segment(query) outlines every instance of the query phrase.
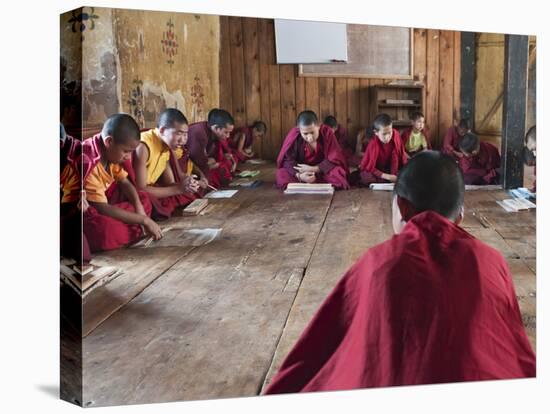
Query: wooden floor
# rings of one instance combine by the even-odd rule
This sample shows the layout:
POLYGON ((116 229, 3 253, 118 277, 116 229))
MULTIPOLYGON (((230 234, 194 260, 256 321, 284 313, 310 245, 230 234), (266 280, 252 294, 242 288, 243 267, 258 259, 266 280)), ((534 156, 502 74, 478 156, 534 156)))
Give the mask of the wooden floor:
MULTIPOLYGON (((221 237, 209 244, 198 247, 179 246, 176 239, 172 246, 141 249, 126 249, 97 256, 95 263, 119 266, 123 274, 86 296, 83 309, 84 334, 82 349, 83 389, 82 400, 85 406, 96 406, 249 396, 257 395, 268 382, 317 308, 342 274, 367 248, 385 240, 392 235, 390 193, 356 189, 327 196, 284 195, 273 187, 274 168, 262 166, 263 185, 255 189, 241 189, 233 198, 210 200, 213 207, 206 215, 192 218, 173 218, 169 222, 185 228, 224 228, 221 237)), ((504 191, 470 191, 466 197, 466 219, 463 226, 477 237, 500 250, 507 259, 512 271, 523 318, 531 343, 535 346, 535 212, 506 213, 494 201, 507 198, 504 191)))

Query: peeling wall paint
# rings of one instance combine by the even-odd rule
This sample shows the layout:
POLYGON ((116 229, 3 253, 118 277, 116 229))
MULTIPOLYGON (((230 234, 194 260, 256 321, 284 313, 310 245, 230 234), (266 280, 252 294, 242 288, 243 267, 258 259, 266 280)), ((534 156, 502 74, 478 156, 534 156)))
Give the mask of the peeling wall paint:
MULTIPOLYGON (((88 26, 83 33, 73 32, 72 27, 75 23, 75 14, 71 11, 61 17, 62 58, 70 62, 62 76, 67 80, 82 81, 82 108, 83 128, 87 130, 98 129, 108 115, 121 111, 131 113, 142 127, 151 127, 155 125, 159 112, 168 107, 178 107, 191 122, 204 120, 209 109, 219 106, 219 51, 220 37, 218 16, 135 10, 96 8, 92 11, 95 17, 93 30, 88 26)), ((76 16, 90 15, 91 8, 85 7, 76 16)))

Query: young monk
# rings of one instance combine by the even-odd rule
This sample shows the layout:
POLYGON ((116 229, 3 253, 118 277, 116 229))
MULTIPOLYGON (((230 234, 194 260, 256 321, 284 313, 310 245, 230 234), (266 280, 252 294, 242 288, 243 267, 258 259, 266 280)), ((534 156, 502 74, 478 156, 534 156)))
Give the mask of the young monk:
POLYGON ((331 128, 325 125, 320 125, 316 115, 313 111, 307 110, 300 113, 297 119, 297 126, 291 129, 285 139, 277 159, 277 167, 276 178, 277 186, 281 189, 286 189, 288 184, 300 182, 309 183, 330 183, 337 189, 350 189, 347 177, 348 169, 346 160, 331 128))
POLYGON ((332 129, 335 135, 349 166, 352 167, 356 167, 360 161, 360 157, 355 154, 354 147, 350 140, 349 134, 347 129, 337 122, 337 120, 334 116, 330 115, 325 118, 323 123, 328 126, 332 129))
POLYGON ((525 137, 523 154, 524 158, 524 163, 529 166, 534 166, 534 171, 535 179, 532 187, 530 190, 531 192, 536 193, 536 126, 532 126, 528 131, 525 137))
POLYGON ((205 175, 207 183, 217 188, 223 185, 227 185, 231 180, 237 164, 232 154, 227 141, 234 127, 234 121, 232 116, 225 110, 216 108, 211 110, 208 115, 208 120, 191 124, 189 128, 189 136, 187 145, 189 149, 189 156, 192 161, 205 175))
POLYGON ((459 226, 463 216, 464 184, 460 170, 453 158, 435 151, 425 151, 412 158, 400 172, 394 190, 392 205, 394 237, 371 248, 347 271, 321 306, 285 360, 267 389, 265 394, 355 389, 359 388, 534 377, 536 368, 535 357, 524 329, 511 275, 506 261, 498 251, 475 238, 459 226))
POLYGON ((255 121, 252 125, 239 128, 233 130, 230 136, 229 141, 230 146, 235 156, 240 163, 254 157, 253 144, 255 140, 263 139, 267 130, 266 124, 262 121, 255 121))
POLYGON ((152 216, 156 219, 169 218, 176 207, 187 205, 196 198, 200 185, 206 186, 205 181, 200 183, 185 171, 181 171, 174 152, 179 148, 183 148, 187 142, 188 134, 188 122, 182 112, 174 108, 168 108, 160 113, 156 128, 141 133, 141 142, 134 153, 132 165, 137 189, 144 191, 148 194, 153 206, 152 216))
POLYGON ((431 145, 429 137, 429 131, 425 124, 425 116, 420 112, 413 112, 411 115, 411 126, 403 131, 401 137, 404 144, 406 153, 409 158, 421 151, 431 149, 431 145))
POLYGON ((471 129, 469 120, 465 118, 459 120, 458 125, 450 127, 447 131, 444 137, 442 148, 442 152, 451 156, 458 161, 463 155, 459 148, 459 144, 462 139, 466 133, 470 132, 470 128, 471 129))
POLYGON ((462 153, 462 157, 460 158, 459 165, 463 172, 465 183, 475 185, 486 185, 498 183, 500 167, 500 155, 498 149, 492 144, 485 142, 480 142, 479 137, 470 132, 464 135, 459 144, 459 148, 462 153))
POLYGON ((126 114, 116 114, 107 119, 100 134, 86 140, 82 144, 81 157, 72 170, 63 189, 64 193, 62 203, 78 203, 80 193, 84 191, 86 208, 83 214, 83 232, 87 239, 91 252, 115 249, 131 243, 141 237, 144 231, 155 239, 159 239, 161 235, 160 227, 149 217, 151 210, 151 204, 146 193, 138 192, 127 177, 127 172, 119 165, 129 159, 140 142, 139 127, 132 117, 126 114), (83 181, 82 191, 80 177, 83 181))
POLYGON ((391 117, 386 114, 379 114, 375 119, 373 123, 373 131, 374 135, 367 146, 363 157, 359 166, 360 174, 360 184, 367 186, 373 183, 380 183, 395 182, 397 178, 397 173, 407 161, 407 158, 403 144, 397 130, 393 128, 391 117))

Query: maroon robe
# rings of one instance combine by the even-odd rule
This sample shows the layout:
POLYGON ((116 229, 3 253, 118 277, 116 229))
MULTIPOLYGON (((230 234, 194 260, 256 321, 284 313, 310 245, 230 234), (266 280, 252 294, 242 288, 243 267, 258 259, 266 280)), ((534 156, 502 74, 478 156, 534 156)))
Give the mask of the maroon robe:
POLYGON ((337 189, 348 189, 350 188, 347 178, 348 169, 346 160, 331 128, 325 125, 321 125, 319 132, 317 156, 314 163, 310 164, 306 160, 306 141, 302 138, 298 127, 291 128, 284 141, 280 152, 277 159, 277 169, 276 176, 277 186, 284 190, 289 183, 297 183, 295 166, 299 164, 318 165, 321 171, 316 174, 316 182, 321 183, 330 183, 337 189))
MULTIPOLYGON (((401 135, 401 139, 405 148, 412 133, 413 128, 412 127, 408 127, 403 131, 401 135)), ((421 130, 422 135, 425 137, 427 145, 427 149, 430 150, 432 149, 431 142, 430 143, 429 129, 426 127, 421 130)), ((421 151, 415 151, 408 154, 411 155, 411 156, 421 151)))
POLYGON ((339 124, 338 124, 335 135, 345 157, 347 161, 348 166, 352 167, 356 167, 359 165, 361 158, 355 154, 355 149, 350 140, 349 134, 347 129, 339 124))
POLYGON ((383 144, 377 136, 371 137, 359 166, 360 171, 361 183, 367 186, 372 183, 383 183, 388 181, 382 178, 382 173, 397 175, 399 171, 407 162, 407 158, 404 146, 397 130, 393 128, 392 139, 387 144, 383 144))
POLYGON ((456 151, 460 152, 459 145, 462 138, 458 133, 458 128, 454 126, 448 129, 444 137, 441 151, 444 153, 449 155, 458 160, 456 156, 452 151, 456 151))
POLYGON ((232 154, 228 144, 226 142, 222 143, 212 133, 206 121, 193 123, 189 127, 189 134, 187 144, 189 151, 189 155, 194 164, 205 174, 211 185, 218 188, 232 180, 231 167, 231 161, 225 158, 226 153, 232 154), (220 165, 216 168, 211 170, 208 166, 208 158, 214 158, 220 165))
MULTIPOLYGON (((128 224, 108 216, 102 215, 91 205, 83 215, 83 231, 84 235, 87 239, 91 252, 110 250, 116 249, 134 242, 138 240, 143 234, 142 226, 135 224, 128 224)), ((80 164, 80 171, 84 184, 88 175, 95 167, 100 162, 102 141, 100 133, 82 142, 82 156, 80 164)), ((126 200, 115 182, 107 189, 106 194, 109 204, 128 211, 135 212, 134 207, 126 200)), ((151 215, 152 207, 148 194, 138 190, 138 194, 147 216, 151 215)))
POLYGON ((482 185, 497 184, 499 176, 498 170, 500 167, 500 155, 498 149, 492 144, 485 142, 480 142, 480 146, 478 154, 469 158, 464 156, 459 161, 459 165, 463 172, 465 184, 478 185, 482 185))
POLYGON ((249 126, 246 126, 233 130, 230 137, 228 141, 234 155, 239 162, 243 162, 250 158, 244 154, 240 152, 238 148, 239 144, 239 139, 236 138, 240 133, 244 134, 245 139, 243 149, 247 148, 252 147, 254 140, 253 132, 253 128, 249 126))
POLYGON ((536 373, 535 356, 525 333, 510 271, 502 255, 435 212, 419 213, 407 223, 402 233, 368 250, 344 275, 313 317, 266 390, 265 394, 355 389, 359 388, 534 377, 536 373))

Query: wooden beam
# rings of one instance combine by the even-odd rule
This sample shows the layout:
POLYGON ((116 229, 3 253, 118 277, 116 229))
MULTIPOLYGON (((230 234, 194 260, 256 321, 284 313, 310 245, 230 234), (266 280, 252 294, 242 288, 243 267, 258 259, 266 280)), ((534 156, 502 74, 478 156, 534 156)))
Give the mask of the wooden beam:
POLYGON ((525 131, 525 125, 527 101, 528 44, 528 36, 522 35, 505 35, 504 95, 503 106, 502 147, 501 152, 502 160, 501 164, 502 172, 502 181, 504 188, 515 188, 523 185, 523 169, 522 154, 525 131))
POLYGON ((476 34, 473 32, 461 32, 461 59, 460 94, 460 118, 469 118, 472 125, 474 121, 475 107, 475 77, 476 69, 475 65, 476 57, 476 34))

